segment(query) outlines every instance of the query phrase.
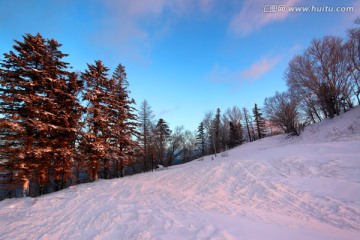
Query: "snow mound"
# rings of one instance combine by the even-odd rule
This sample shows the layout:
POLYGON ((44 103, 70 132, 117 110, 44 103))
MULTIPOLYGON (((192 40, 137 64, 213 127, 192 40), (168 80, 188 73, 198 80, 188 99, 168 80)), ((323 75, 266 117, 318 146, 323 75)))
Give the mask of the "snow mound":
POLYGON ((349 141, 356 140, 360 140, 360 109, 358 105, 355 109, 352 109, 348 112, 344 114, 337 116, 332 119, 326 119, 319 123, 311 125, 306 128, 304 132, 301 136, 301 138, 311 142, 324 141, 335 141, 340 140, 344 141, 349 140, 349 141))
POLYGON ((288 138, 284 135, 276 136, 243 145, 229 151, 226 157, 207 156, 202 160, 168 168, 163 171, 152 172, 114 180, 100 180, 90 184, 84 184, 38 198, 8 199, 0 202, 0 239, 155 239, 313 239, 360 239, 360 107, 334 118, 307 127, 300 137, 288 138))

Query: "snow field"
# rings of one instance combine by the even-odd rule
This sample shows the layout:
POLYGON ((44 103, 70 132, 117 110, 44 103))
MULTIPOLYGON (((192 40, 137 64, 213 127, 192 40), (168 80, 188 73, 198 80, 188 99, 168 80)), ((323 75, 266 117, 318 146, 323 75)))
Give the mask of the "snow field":
POLYGON ((202 160, 168 168, 164 171, 152 172, 114 180, 99 180, 94 183, 84 184, 38 198, 8 199, 0 202, 0 239, 158 239, 230 239, 328 239, 360 239, 360 107, 333 119, 307 127, 300 137, 288 138, 283 135, 267 138, 251 143, 245 144, 228 152, 228 157, 207 156, 202 160))

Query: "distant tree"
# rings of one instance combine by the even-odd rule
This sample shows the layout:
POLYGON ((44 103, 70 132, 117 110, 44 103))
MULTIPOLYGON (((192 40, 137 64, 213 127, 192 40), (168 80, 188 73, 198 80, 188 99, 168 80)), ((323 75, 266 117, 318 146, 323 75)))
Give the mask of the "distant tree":
POLYGON ((138 112, 138 125, 139 123, 138 130, 139 133, 138 140, 139 143, 142 148, 142 154, 144 167, 144 171, 148 171, 149 170, 150 162, 150 158, 151 152, 150 143, 152 139, 152 131, 154 123, 153 124, 154 120, 155 117, 148 102, 145 100, 141 103, 139 111, 138 112))
MULTIPOLYGON (((315 95, 310 92, 305 92, 303 91, 301 95, 302 97, 298 99, 303 101, 298 101, 299 110, 300 112, 300 108, 304 114, 304 115, 308 120, 306 121, 315 123, 320 121, 323 119, 323 115, 321 112, 321 107, 318 103, 318 101, 315 95)), ((300 91, 299 89, 297 90, 291 89, 293 97, 294 96, 299 97, 299 96, 298 92, 292 92, 295 91, 300 91)))
POLYGON ((170 137, 171 133, 171 130, 170 130, 168 125, 164 119, 160 118, 155 128, 156 129, 155 134, 156 132, 157 149, 157 156, 160 161, 160 165, 164 165, 164 163, 166 152, 166 143, 170 137))
POLYGON ((205 153, 211 153, 213 148, 212 141, 211 141, 212 123, 214 116, 214 115, 213 111, 209 111, 207 112, 206 112, 202 121, 204 125, 205 132, 206 146, 205 153))
POLYGON ((171 134, 168 145, 167 154, 167 163, 164 165, 169 166, 171 166, 174 161, 182 154, 181 149, 182 151, 185 136, 184 129, 184 127, 182 126, 177 126, 171 134))
POLYGON ((266 98, 264 104, 265 113, 268 118, 275 126, 279 127, 286 133, 290 135, 299 135, 301 127, 299 113, 297 109, 298 105, 298 102, 290 93, 286 92, 280 93, 276 92, 275 96, 266 98))
POLYGON ((186 130, 183 137, 182 151, 183 155, 183 160, 184 162, 188 162, 192 160, 196 157, 195 152, 197 145, 196 132, 192 132, 188 130, 186 130))
POLYGON ((266 127, 265 121, 262 116, 262 114, 260 110, 257 105, 256 103, 253 109, 253 112, 255 120, 254 120, 256 128, 257 134, 258 139, 265 137, 266 127))
POLYGON ((228 133, 228 141, 229 147, 234 147, 241 144, 243 140, 243 131, 241 122, 243 117, 242 116, 241 109, 236 106, 231 107, 233 108, 228 108, 225 113, 225 116, 226 114, 228 120, 226 122, 228 130, 227 135, 228 133))
POLYGON ((224 149, 228 149, 229 137, 229 119, 226 113, 221 115, 220 125, 219 132, 219 149, 226 150, 224 149))
POLYGON ((196 139, 198 148, 199 148, 201 152, 201 156, 204 156, 205 154, 206 144, 205 131, 204 124, 205 123, 201 122, 198 127, 196 139))
POLYGON ((156 164, 158 164, 159 158, 158 160, 159 147, 159 143, 157 137, 158 135, 156 125, 153 123, 151 123, 150 127, 150 131, 148 136, 147 139, 148 140, 147 147, 146 158, 147 156, 147 169, 152 171, 156 168, 156 164))
POLYGON ((248 109, 244 107, 243 110, 245 124, 248 135, 248 138, 250 142, 254 140, 252 137, 251 131, 250 127, 251 121, 249 118, 250 114, 249 116, 248 109))
POLYGON ((231 107, 233 108, 228 108, 225 112, 225 114, 229 120, 230 121, 234 123, 240 123, 243 117, 242 116, 241 109, 239 107, 235 106, 231 107))
POLYGON ((241 130, 241 125, 238 123, 234 123, 230 121, 229 124, 229 141, 228 146, 231 148, 233 148, 241 144, 242 142, 242 140, 241 135, 242 137, 241 130))
POLYGON ((210 136, 211 136, 211 144, 213 148, 213 153, 216 155, 220 150, 220 126, 221 122, 220 115, 220 109, 218 108, 216 112, 215 118, 212 120, 210 136))

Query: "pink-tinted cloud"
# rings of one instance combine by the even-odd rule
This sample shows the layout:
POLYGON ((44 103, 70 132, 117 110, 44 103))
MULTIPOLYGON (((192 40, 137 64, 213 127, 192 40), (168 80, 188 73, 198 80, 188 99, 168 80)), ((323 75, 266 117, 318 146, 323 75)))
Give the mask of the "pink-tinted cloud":
POLYGON ((282 56, 276 56, 271 58, 267 57, 262 57, 261 59, 254 63, 247 69, 241 72, 240 76, 245 79, 250 80, 257 80, 261 78, 264 75, 273 69, 276 65, 282 58, 282 56))
POLYGON ((269 55, 262 56, 260 59, 253 63, 246 69, 242 70, 239 75, 242 79, 253 81, 260 79, 269 72, 276 67, 276 66, 280 61, 284 60, 288 60, 288 58, 293 56, 301 47, 297 44, 295 44, 289 49, 285 51, 283 51, 279 54, 275 56, 269 55))
POLYGON ((275 56, 271 57, 265 56, 261 57, 260 59, 253 63, 247 68, 240 70, 233 70, 226 67, 215 64, 209 74, 208 79, 213 82, 217 83, 236 84, 238 86, 245 81, 254 81, 259 80, 270 71, 275 68, 278 63, 285 58, 291 53, 294 52, 297 47, 292 47, 288 53, 275 56))
POLYGON ((285 19, 289 16, 289 12, 287 10, 287 6, 294 6, 302 0, 280 0, 276 1, 276 5, 285 5, 285 11, 281 12, 263 12, 263 9, 267 9, 266 7, 275 3, 264 0, 245 0, 241 9, 239 13, 234 16, 231 21, 229 28, 232 33, 242 36, 247 35, 254 31, 259 29, 265 25, 275 21, 281 21, 285 19))

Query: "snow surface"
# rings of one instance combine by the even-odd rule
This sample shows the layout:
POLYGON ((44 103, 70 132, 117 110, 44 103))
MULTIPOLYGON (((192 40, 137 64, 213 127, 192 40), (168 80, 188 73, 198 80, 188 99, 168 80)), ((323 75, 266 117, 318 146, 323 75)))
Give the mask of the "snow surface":
POLYGON ((228 152, 228 157, 219 157, 207 156, 202 160, 168 168, 163 171, 152 172, 114 180, 99 180, 93 183, 74 186, 62 191, 36 198, 8 199, 0 202, 0 239, 211 239, 215 240, 226 239, 302 239, 328 240, 333 239, 360 239, 360 107, 338 117, 307 127, 300 137, 291 138, 281 135, 246 144, 228 152))

